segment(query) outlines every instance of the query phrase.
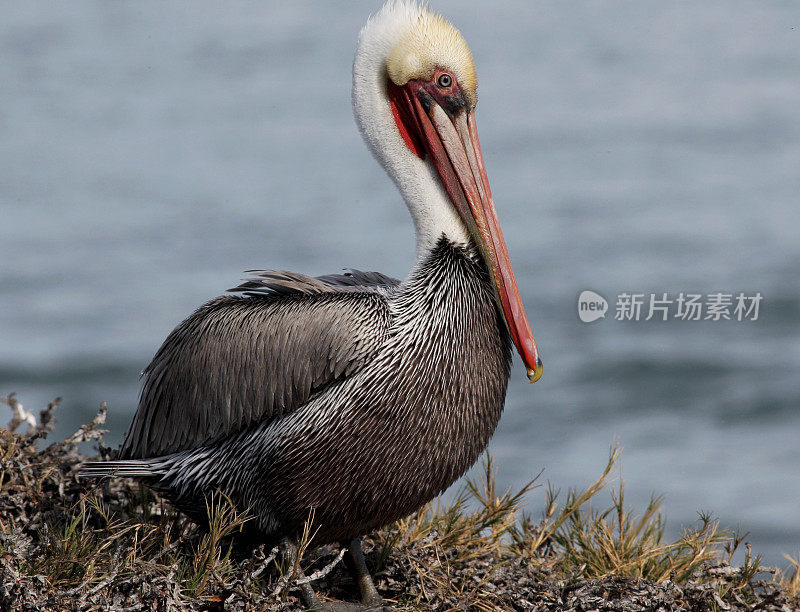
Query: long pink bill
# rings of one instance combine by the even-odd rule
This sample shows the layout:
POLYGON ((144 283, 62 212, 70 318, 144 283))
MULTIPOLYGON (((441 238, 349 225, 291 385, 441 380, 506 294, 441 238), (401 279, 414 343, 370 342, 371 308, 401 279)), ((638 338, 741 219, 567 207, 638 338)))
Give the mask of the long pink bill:
POLYGON ((410 105, 421 138, 448 195, 476 242, 491 274, 497 299, 512 339, 526 367, 529 380, 534 383, 541 377, 543 368, 536 344, 521 299, 491 193, 478 138, 473 110, 461 109, 452 116, 433 100, 427 110, 419 98, 410 91, 404 101, 410 105))

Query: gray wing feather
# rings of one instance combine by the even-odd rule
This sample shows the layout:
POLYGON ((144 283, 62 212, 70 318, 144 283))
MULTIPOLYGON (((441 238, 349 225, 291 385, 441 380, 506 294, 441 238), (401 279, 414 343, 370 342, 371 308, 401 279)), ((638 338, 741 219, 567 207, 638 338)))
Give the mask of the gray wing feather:
POLYGON ((169 335, 143 374, 144 383, 137 412, 121 451, 121 458, 147 458, 205 446, 257 423, 272 420, 303 405, 315 392, 356 372, 370 361, 385 339, 391 321, 387 302, 381 292, 361 287, 360 291, 331 290, 332 282, 286 272, 260 272, 235 290, 251 297, 225 296, 211 300, 188 317, 169 335))
POLYGON ((285 271, 261 270, 248 270, 252 275, 237 287, 228 291, 242 293, 246 295, 283 295, 295 293, 303 293, 307 294, 333 292, 359 292, 367 290, 384 290, 380 293, 390 292, 400 285, 400 281, 378 272, 351 269, 343 274, 332 274, 315 277, 311 277, 297 273, 285 271))
POLYGON ((378 272, 370 271, 362 271, 355 269, 351 269, 343 274, 333 274, 316 277, 316 279, 333 286, 344 287, 396 288, 400 283, 398 280, 378 272))

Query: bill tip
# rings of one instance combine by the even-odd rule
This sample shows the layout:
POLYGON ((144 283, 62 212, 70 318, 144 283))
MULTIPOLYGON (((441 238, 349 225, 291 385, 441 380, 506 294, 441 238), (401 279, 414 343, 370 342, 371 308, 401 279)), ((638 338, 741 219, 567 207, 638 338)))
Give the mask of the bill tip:
POLYGON ((541 378, 543 371, 543 365, 541 359, 537 357, 536 366, 533 368, 527 368, 527 375, 530 383, 533 383, 537 381, 541 378))

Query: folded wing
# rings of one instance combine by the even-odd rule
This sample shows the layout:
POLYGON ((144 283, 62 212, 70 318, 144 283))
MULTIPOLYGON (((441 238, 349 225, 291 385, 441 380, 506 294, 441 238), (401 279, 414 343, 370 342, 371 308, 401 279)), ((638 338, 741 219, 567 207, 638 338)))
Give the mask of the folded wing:
POLYGON ((258 423, 270 421, 299 408, 315 394, 360 370, 376 353, 385 340, 391 322, 386 296, 394 290, 398 282, 379 273, 353 271, 346 274, 314 278, 287 272, 258 271, 233 291, 240 294, 212 299, 183 321, 167 338, 144 373, 144 383, 136 415, 122 447, 121 458, 146 458, 197 448, 225 438, 258 423))

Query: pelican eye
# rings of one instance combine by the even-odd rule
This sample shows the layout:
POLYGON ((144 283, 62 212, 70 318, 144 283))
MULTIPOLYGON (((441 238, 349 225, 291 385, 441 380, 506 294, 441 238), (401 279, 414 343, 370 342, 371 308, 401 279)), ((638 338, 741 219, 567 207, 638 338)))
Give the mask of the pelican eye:
POLYGON ((449 74, 445 73, 439 76, 437 80, 439 87, 443 88, 447 88, 451 86, 453 79, 449 74))

